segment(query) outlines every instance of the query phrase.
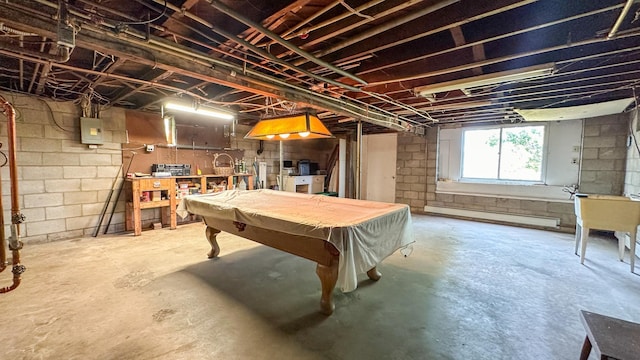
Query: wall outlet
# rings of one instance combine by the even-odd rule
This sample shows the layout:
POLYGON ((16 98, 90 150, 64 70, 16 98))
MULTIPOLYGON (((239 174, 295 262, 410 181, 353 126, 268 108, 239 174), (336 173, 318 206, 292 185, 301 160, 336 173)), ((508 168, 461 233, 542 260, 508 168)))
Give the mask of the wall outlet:
POLYGON ((571 164, 578 164, 579 162, 580 161, 576 158, 574 158, 571 160, 571 164))
POLYGON ((155 149, 154 145, 146 145, 146 151, 149 152, 153 152, 155 149))

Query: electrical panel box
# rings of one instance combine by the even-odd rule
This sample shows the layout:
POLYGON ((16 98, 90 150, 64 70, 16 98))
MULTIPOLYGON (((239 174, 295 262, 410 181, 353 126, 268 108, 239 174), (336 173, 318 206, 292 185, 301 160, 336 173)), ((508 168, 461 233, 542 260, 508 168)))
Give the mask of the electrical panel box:
POLYGON ((66 47, 72 50, 75 46, 75 30, 73 27, 64 25, 65 24, 58 24, 58 34, 57 45, 66 47))
POLYGON ((81 144, 103 144, 103 123, 102 119, 96 118, 90 118, 80 117, 81 135, 81 144))

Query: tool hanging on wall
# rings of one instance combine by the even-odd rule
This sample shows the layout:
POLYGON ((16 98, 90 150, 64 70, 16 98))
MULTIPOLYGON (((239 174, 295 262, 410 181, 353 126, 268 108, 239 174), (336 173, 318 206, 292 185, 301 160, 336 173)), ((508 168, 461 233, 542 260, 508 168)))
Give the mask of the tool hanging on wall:
MULTIPOLYGON (((11 203, 11 219, 12 223, 10 228, 11 234, 9 240, 8 247, 12 254, 12 266, 13 280, 12 285, 0 288, 0 293, 5 293, 13 290, 19 286, 21 282, 21 275, 26 269, 25 265, 20 264, 20 251, 24 244, 19 240, 20 232, 19 226, 25 219, 24 215, 20 213, 19 205, 16 154, 16 132, 15 109, 7 100, 0 96, 0 112, 4 114, 7 118, 7 131, 9 150, 7 158, 10 173, 11 203)), ((4 271, 7 267, 6 246, 4 219, 3 215, 4 211, 1 200, 2 196, 0 188, 0 272, 4 271)))
MULTIPOLYGON (((112 209, 103 234, 107 234, 109 227, 111 222, 121 194, 122 190, 124 186, 124 179, 123 179, 120 184, 112 209)), ((125 177, 129 172, 135 156, 137 153, 133 151, 130 151, 132 155, 127 168, 124 174, 125 177)))
POLYGON ((110 203, 113 193, 123 167, 123 164, 121 164, 112 184, 112 186, 106 200, 100 215, 99 219, 98 224, 97 224, 92 236, 97 237, 100 228, 106 214, 106 212, 110 203))

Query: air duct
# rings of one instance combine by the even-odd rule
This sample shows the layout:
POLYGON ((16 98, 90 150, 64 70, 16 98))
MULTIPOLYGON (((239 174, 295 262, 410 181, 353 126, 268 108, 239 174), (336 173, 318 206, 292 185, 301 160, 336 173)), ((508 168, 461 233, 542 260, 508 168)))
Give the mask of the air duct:
POLYGON ((71 52, 70 48, 63 46, 58 46, 58 53, 54 55, 24 48, 17 46, 10 45, 5 43, 0 43, 0 50, 5 50, 11 52, 35 57, 50 61, 59 63, 63 63, 67 62, 70 58, 71 52))

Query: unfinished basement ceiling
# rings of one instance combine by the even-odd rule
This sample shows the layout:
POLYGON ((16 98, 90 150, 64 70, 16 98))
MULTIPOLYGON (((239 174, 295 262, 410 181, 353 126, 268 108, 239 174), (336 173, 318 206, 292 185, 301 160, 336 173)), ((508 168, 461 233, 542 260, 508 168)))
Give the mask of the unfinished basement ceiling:
POLYGON ((636 97, 635 88, 640 81, 640 5, 632 0, 499 0, 491 1, 317 0, 225 1, 203 0, 60 0, 4 0, 0 5, 0 89, 61 100, 72 100, 84 106, 95 104, 160 113, 162 100, 170 96, 227 107, 237 112, 239 123, 251 124, 261 117, 313 108, 334 133, 353 132, 359 119, 363 121, 365 134, 393 130, 421 133, 434 124, 463 123, 467 124, 516 123, 525 121, 515 109, 542 109, 578 106, 636 97), (496 78, 496 74, 520 74, 532 67, 547 69, 542 73, 526 78, 496 78), (434 84, 445 82, 460 87, 434 91, 434 84))

